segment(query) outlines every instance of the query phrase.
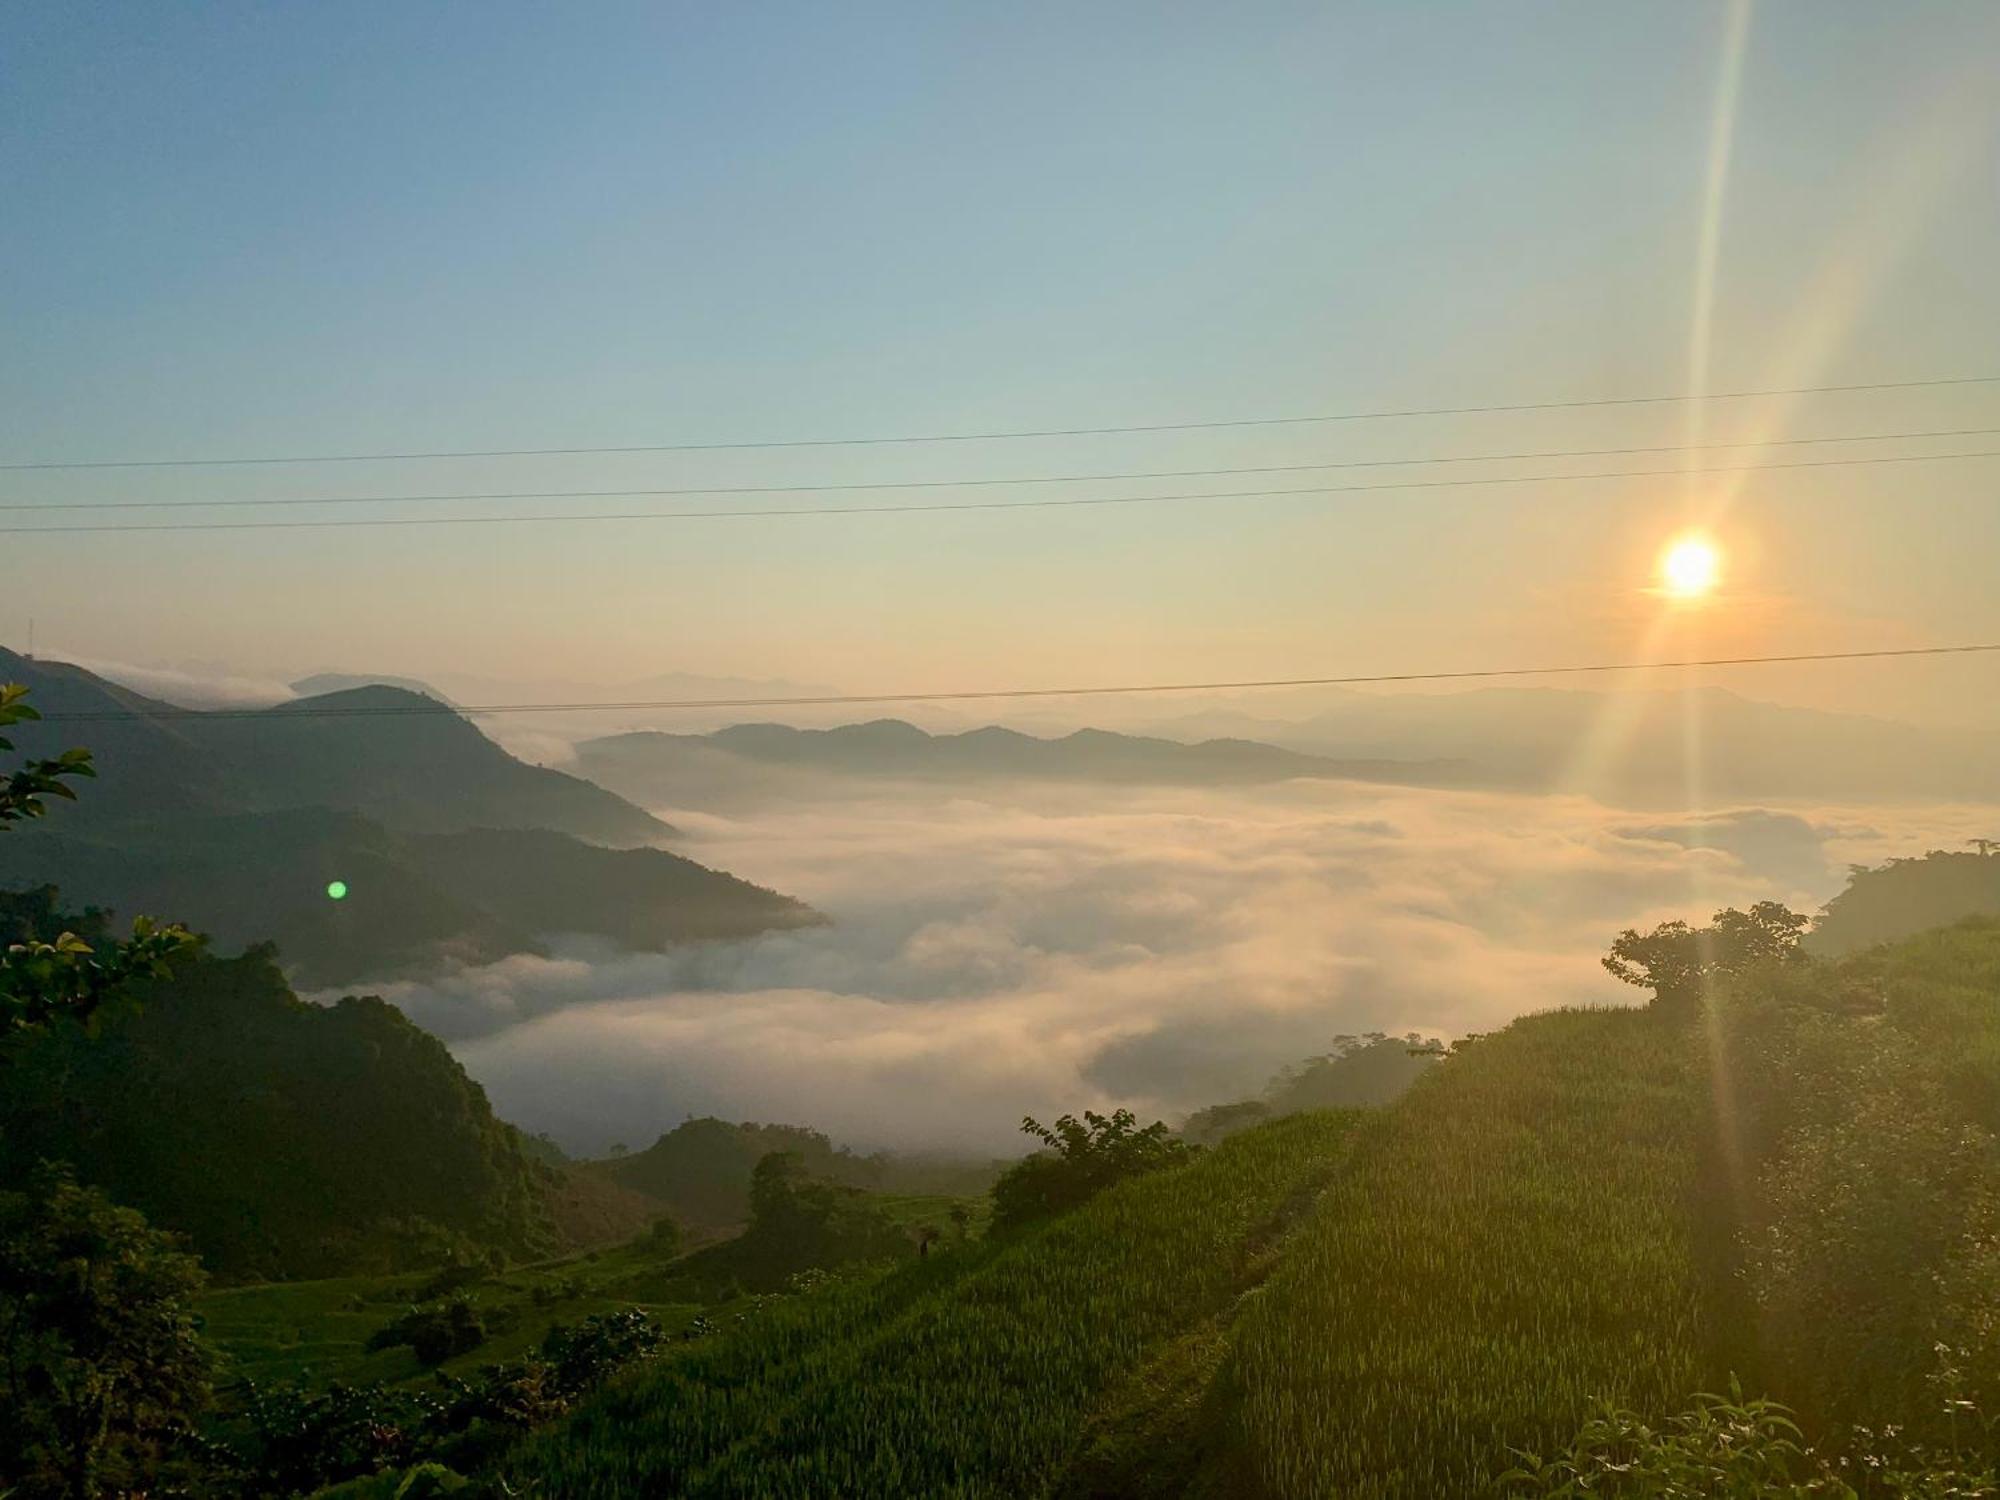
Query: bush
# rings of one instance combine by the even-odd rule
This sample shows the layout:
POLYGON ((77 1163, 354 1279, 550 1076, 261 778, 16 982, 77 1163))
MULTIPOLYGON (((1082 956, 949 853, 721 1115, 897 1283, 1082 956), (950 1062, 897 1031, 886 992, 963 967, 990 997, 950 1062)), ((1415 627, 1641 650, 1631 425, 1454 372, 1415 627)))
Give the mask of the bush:
POLYGON ((679 1254, 683 1238, 681 1227, 675 1219, 668 1215, 663 1215, 654 1220, 642 1241, 643 1248, 650 1254, 658 1256, 663 1259, 671 1259, 679 1254))
POLYGON ((1853 1453, 1835 1456, 1808 1447, 1788 1408, 1770 1400, 1748 1399, 1733 1382, 1729 1398, 1698 1394, 1691 1409, 1655 1428, 1631 1412, 1607 1405, 1581 1429, 1567 1453, 1548 1461, 1524 1453, 1521 1464, 1501 1477, 1502 1493, 1520 1500, 1595 1497, 1605 1500, 1660 1500, 1664 1497, 1702 1497, 1706 1500, 1862 1500, 1938 1500, 1995 1496, 1995 1477, 1989 1469, 1967 1469, 1947 1454, 1873 1440, 1853 1453))
POLYGON ((629 1310, 550 1329, 536 1355, 517 1363, 488 1365, 466 1380, 439 1371, 437 1394, 386 1387, 337 1385, 318 1393, 295 1385, 247 1386, 240 1430, 209 1467, 208 1478, 218 1494, 312 1493, 325 1486, 413 1468, 385 1490, 360 1485, 348 1494, 401 1496, 450 1492, 457 1476, 433 1461, 441 1460, 460 1472, 473 1472, 511 1437, 562 1415, 621 1369, 652 1354, 666 1338, 661 1327, 643 1312, 629 1310))
POLYGON ((1037 1152, 1008 1169, 993 1186, 993 1228, 1000 1231, 1074 1208, 1120 1180, 1190 1160, 1199 1148, 1174 1137, 1162 1121, 1140 1129, 1132 1112, 1120 1109, 1108 1117, 1086 1110, 1081 1122, 1067 1114, 1049 1128, 1025 1117, 1021 1130, 1044 1141, 1054 1152, 1037 1152))
POLYGON ((487 1329, 473 1305, 461 1297, 437 1305, 413 1308, 372 1335, 365 1345, 370 1353, 407 1344, 425 1366, 434 1366, 479 1347, 487 1337, 487 1329))

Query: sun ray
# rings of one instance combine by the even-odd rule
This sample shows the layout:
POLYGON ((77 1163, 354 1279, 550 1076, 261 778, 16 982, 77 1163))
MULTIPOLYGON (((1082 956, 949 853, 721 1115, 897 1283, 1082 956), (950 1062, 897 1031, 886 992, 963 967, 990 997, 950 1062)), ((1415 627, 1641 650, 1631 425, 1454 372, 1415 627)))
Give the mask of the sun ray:
MULTIPOLYGON (((1688 390, 1696 398, 1705 397, 1709 385, 1717 279, 1724 211, 1735 141, 1738 105, 1754 0, 1732 0, 1725 22, 1721 64, 1712 111, 1702 209, 1697 241, 1688 356, 1688 390)), ((1706 432, 1706 402, 1698 399, 1688 403, 1686 437, 1690 468, 1706 432)), ((1696 478, 1689 475, 1690 496, 1696 478)))

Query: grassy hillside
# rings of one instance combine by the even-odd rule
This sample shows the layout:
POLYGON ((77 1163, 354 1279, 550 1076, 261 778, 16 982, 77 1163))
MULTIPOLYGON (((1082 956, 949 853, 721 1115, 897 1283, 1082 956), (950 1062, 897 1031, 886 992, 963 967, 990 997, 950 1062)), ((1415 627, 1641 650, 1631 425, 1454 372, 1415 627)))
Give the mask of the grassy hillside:
MULTIPOLYGON (((470 1276, 448 1294, 469 1300, 489 1332, 486 1342, 435 1367, 423 1365, 407 1344, 369 1352, 368 1338, 409 1306, 437 1301, 438 1270, 245 1285, 211 1290, 199 1300, 203 1332, 221 1353, 224 1386, 241 1377, 261 1383, 429 1385, 435 1369, 464 1375, 486 1364, 519 1358, 557 1325, 635 1308, 657 1319, 670 1336, 687 1336, 701 1328, 729 1325, 765 1300, 727 1285, 733 1242, 663 1251, 643 1234, 614 1246, 470 1276)), ((964 1208, 977 1222, 979 1204, 949 1197, 877 1197, 871 1206, 913 1235, 920 1228, 950 1233, 954 1208, 964 1208)))
POLYGON ((1189 1165, 1123 1184, 1076 1212, 1019 1236, 932 1255, 878 1280, 789 1301, 722 1338, 689 1346, 608 1392, 566 1425, 524 1446, 507 1466, 514 1476, 565 1496, 1031 1495, 1053 1491, 1083 1439, 1093 1409, 1182 1339, 1224 1318, 1267 1268, 1274 1239, 1340 1164, 1353 1117, 1314 1113, 1239 1134, 1189 1165))
POLYGON ((1642 1011, 1583 1011, 1531 1017, 1463 1049, 1360 1132, 1349 1168, 1336 1179, 1242 1327, 1233 1359, 1241 1405, 1235 1421, 1248 1466, 1268 1494, 1420 1499, 1469 1493, 1510 1464, 1510 1447, 1534 1447, 1568 1434, 1600 1397, 1664 1412, 1715 1372, 1696 1223, 1706 1092, 1689 1037, 1642 1011))

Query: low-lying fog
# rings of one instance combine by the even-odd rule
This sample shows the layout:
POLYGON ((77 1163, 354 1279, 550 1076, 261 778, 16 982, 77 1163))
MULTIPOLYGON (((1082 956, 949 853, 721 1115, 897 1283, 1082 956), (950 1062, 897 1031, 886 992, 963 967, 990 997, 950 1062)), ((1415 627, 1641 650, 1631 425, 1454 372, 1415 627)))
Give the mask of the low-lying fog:
POLYGON ((1737 809, 1698 820, 1621 813, 1583 800, 1298 782, 1229 794, 1006 786, 942 796, 936 787, 870 787, 867 796, 725 820, 671 807, 660 811, 693 835, 686 853, 816 903, 832 926, 662 956, 568 949, 553 959, 519 957, 432 983, 380 987, 419 1022, 442 1033, 506 1117, 582 1151, 644 1144, 691 1113, 811 1124, 859 1147, 1018 1150, 1020 1115, 1120 1103, 1167 1117, 1255 1090, 1276 1067, 1322 1049, 1335 1033, 1374 1029, 1460 1035, 1551 1005, 1636 999, 1601 971, 1597 959, 1617 929, 1773 895, 1810 910, 1839 887, 1844 864, 1958 842, 1981 816, 1952 809, 1737 809))

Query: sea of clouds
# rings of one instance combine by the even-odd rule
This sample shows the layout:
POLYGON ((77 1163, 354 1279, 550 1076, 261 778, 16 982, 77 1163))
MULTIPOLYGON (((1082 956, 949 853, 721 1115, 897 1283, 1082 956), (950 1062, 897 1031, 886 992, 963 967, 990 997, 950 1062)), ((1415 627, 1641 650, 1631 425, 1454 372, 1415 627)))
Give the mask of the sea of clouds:
POLYGON ((1230 792, 990 786, 974 793, 873 785, 865 796, 734 819, 660 809, 691 836, 684 853, 812 902, 832 919, 828 927, 648 956, 559 941, 554 957, 520 956, 432 981, 378 986, 417 1021, 444 1036, 505 1117, 584 1152, 646 1143, 690 1114, 811 1124, 854 1146, 989 1152, 1018 1150, 1020 1116, 1120 1104, 1165 1117, 1253 1092, 1279 1067, 1320 1050, 1338 1033, 1377 1030, 1456 1036, 1556 1005, 1636 1001, 1597 962, 1617 930, 1771 896, 1810 911, 1839 887, 1845 864, 1957 842, 1969 824, 1959 809, 1734 809, 1694 818, 1631 814, 1581 799, 1319 783, 1230 792))

